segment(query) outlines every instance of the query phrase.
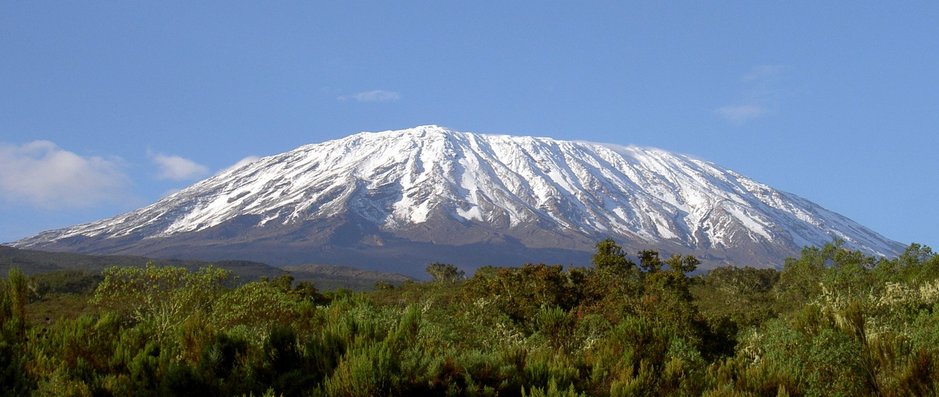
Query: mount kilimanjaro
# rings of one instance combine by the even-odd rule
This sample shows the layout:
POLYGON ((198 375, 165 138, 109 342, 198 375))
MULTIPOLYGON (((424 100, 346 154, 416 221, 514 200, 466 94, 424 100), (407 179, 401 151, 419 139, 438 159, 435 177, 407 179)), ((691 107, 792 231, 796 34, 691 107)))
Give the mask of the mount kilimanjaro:
POLYGON ((785 257, 796 255, 803 246, 819 246, 837 239, 870 255, 895 256, 904 246, 798 196, 775 189, 705 161, 657 149, 528 137, 466 133, 435 126, 423 126, 399 131, 365 132, 236 165, 144 208, 112 218, 43 233, 14 243, 15 247, 100 254, 127 254, 207 260, 232 259, 255 260, 278 265, 313 263, 348 265, 419 275, 426 264, 437 260, 470 268, 481 265, 516 265, 528 262, 587 264, 595 241, 612 236, 629 252, 652 248, 668 253, 694 254, 707 265, 781 266, 785 257))

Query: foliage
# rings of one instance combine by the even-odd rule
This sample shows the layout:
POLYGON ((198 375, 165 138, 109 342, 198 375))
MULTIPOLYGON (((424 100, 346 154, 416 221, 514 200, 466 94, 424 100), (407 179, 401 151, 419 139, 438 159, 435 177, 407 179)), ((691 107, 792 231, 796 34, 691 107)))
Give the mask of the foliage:
POLYGON ((175 327, 183 323, 194 313, 208 310, 216 298, 221 295, 226 284, 231 278, 231 274, 223 269, 207 267, 193 273, 183 267, 157 267, 151 263, 144 268, 121 268, 113 267, 105 270, 103 280, 95 290, 92 302, 106 309, 128 313, 133 320, 151 325, 157 339, 162 339, 175 327))
POLYGON ((443 283, 454 283, 464 279, 465 277, 465 272, 450 264, 437 263, 433 263, 427 266, 426 270, 434 282, 443 283))
POLYGON ((635 266, 626 256, 621 246, 617 245, 614 240, 607 238, 596 243, 596 251, 592 258, 592 264, 598 269, 613 268, 620 272, 624 272, 630 267, 635 266))
POLYGON ((320 293, 314 285, 284 276, 235 285, 229 273, 211 267, 196 271, 170 267, 110 268, 100 276, 75 273, 27 277, 13 270, 0 285, 0 395, 261 395, 306 396, 424 395, 523 396, 795 396, 934 395, 939 392, 939 259, 929 248, 913 244, 898 259, 872 258, 846 249, 839 243, 803 250, 801 257, 789 259, 781 270, 727 267, 690 278, 698 263, 694 257, 673 255, 663 259, 656 251, 639 251, 637 266, 614 241, 600 241, 592 268, 566 268, 558 265, 528 264, 515 268, 482 267, 468 279, 453 265, 435 264, 427 268, 434 281, 382 287, 368 293, 320 293), (91 300, 93 304, 72 317, 30 322, 30 311, 62 296, 91 300), (88 280, 100 281, 92 291, 88 280))
POLYGON ((30 381, 24 374, 25 359, 23 349, 26 342, 26 317, 27 281, 25 275, 17 268, 11 268, 8 273, 7 279, 0 283, 0 395, 9 395, 13 396, 23 394, 30 388, 30 381))

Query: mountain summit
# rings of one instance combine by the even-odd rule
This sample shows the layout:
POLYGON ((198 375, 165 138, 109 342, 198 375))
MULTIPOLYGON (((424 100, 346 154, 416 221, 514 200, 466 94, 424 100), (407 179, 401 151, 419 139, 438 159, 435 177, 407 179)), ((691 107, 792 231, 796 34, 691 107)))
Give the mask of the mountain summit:
POLYGON ((837 238, 847 246, 874 255, 894 256, 904 247, 844 217, 797 196, 777 190, 705 161, 657 149, 528 137, 464 133, 433 125, 395 131, 365 132, 263 158, 233 167, 136 211, 100 221, 47 232, 14 243, 18 247, 90 253, 127 254, 198 259, 246 259, 278 264, 315 263, 351 265, 418 274, 432 260, 464 265, 514 265, 534 261, 586 264, 595 241, 611 236, 632 252, 653 247, 666 253, 696 254, 707 264, 778 266, 805 245, 822 245, 837 238))

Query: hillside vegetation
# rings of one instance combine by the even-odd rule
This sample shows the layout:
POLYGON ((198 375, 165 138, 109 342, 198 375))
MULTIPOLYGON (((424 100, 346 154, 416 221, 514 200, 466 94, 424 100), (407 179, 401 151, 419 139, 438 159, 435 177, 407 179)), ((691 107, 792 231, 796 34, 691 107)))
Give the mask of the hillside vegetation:
POLYGON ((288 275, 299 281, 307 281, 315 283, 320 289, 327 290, 346 289, 356 291, 370 290, 378 280, 397 285, 410 278, 398 274, 361 270, 348 267, 312 264, 277 267, 257 262, 238 260, 203 261, 172 259, 157 259, 138 256, 114 255, 94 255, 21 249, 0 245, 0 274, 6 274, 14 267, 29 275, 40 274, 59 274, 52 277, 70 277, 76 275, 98 273, 110 267, 143 267, 149 264, 180 267, 193 271, 209 266, 221 268, 231 272, 232 276, 243 282, 252 281, 264 278, 275 278, 288 275))
POLYGON ((212 266, 194 270, 178 267, 112 267, 101 273, 57 273, 29 276, 11 269, 0 293, 0 393, 8 395, 273 395, 296 396, 460 395, 557 396, 920 396, 939 392, 939 255, 915 243, 896 259, 872 258, 834 244, 802 250, 801 257, 787 260, 781 271, 727 267, 689 278, 699 261, 687 255, 662 258, 654 251, 640 251, 632 262, 612 240, 599 241, 592 267, 582 269, 533 263, 514 268, 483 267, 468 278, 455 266, 437 263, 427 267, 432 280, 391 285, 381 281, 368 293, 321 292, 312 284, 285 276, 235 284, 231 272, 212 266), (69 302, 69 315, 48 308, 50 302, 69 302))

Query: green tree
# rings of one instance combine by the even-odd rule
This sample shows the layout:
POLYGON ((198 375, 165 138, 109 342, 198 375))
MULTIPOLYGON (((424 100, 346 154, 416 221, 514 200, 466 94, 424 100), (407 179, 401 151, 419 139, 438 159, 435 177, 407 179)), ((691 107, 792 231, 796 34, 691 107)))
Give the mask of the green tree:
POLYGON ((662 262, 657 251, 653 250, 643 250, 639 252, 640 266, 645 273, 654 273, 659 271, 662 266, 662 262))
POLYGON ((145 268, 124 267, 112 267, 105 270, 103 279, 94 292, 92 303, 104 308, 128 315, 136 321, 153 325, 156 338, 161 339, 177 326, 183 323, 197 311, 207 312, 213 303, 222 293, 233 278, 230 271, 209 266, 194 273, 182 267, 158 267, 150 263, 145 268))
POLYGON ((696 282, 692 283, 692 290, 696 303, 701 311, 710 321, 719 322, 721 318, 727 318, 735 324, 742 327, 752 326, 776 316, 774 309, 775 301, 772 294, 772 290, 779 277, 778 272, 774 269, 758 269, 750 267, 739 268, 730 266, 713 269, 706 274, 696 278, 696 282))
POLYGON ((701 262, 696 257, 689 255, 682 256, 680 255, 673 255, 664 262, 670 267, 668 268, 675 272, 686 273, 693 272, 701 262))
POLYGON ((300 315, 301 305, 301 298, 295 295, 291 289, 282 289, 283 285, 278 285, 269 281, 258 281, 249 283, 227 291, 218 297, 212 311, 211 320, 216 326, 227 327, 243 326, 256 331, 260 334, 275 326, 289 324, 300 315))
POLYGON ((24 353, 27 341, 26 334, 26 303, 28 288, 27 278, 18 268, 14 267, 9 270, 6 283, 0 283, 0 396, 7 396, 26 395, 30 385, 25 371, 26 357, 24 353))
POLYGON ((615 269, 620 272, 625 272, 636 265, 629 260, 621 246, 617 244, 612 238, 607 238, 596 243, 596 251, 592 258, 593 265, 599 270, 607 268, 615 269))
POLYGON ((436 262, 427 266, 426 270, 434 282, 445 283, 453 283, 465 279, 465 272, 462 270, 451 264, 447 264, 436 262))
POLYGON ((25 335, 26 323, 26 307, 28 296, 28 279, 22 271, 13 266, 8 273, 8 290, 11 309, 11 318, 14 331, 18 339, 22 339, 25 335))

